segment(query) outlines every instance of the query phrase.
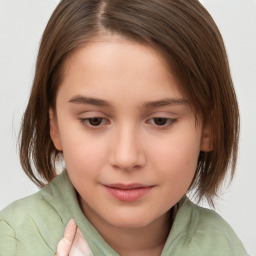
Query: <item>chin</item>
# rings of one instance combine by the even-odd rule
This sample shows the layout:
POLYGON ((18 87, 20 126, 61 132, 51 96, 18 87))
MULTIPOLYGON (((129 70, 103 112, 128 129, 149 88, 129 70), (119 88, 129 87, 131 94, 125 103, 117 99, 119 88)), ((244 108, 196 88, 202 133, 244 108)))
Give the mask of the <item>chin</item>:
POLYGON ((128 212, 124 214, 120 213, 121 214, 112 214, 108 220, 106 219, 110 224, 119 228, 141 228, 146 226, 152 223, 157 219, 159 219, 154 216, 148 216, 144 213, 140 213, 140 214, 135 212, 131 213, 130 211, 130 215, 128 212))
POLYGON ((116 220, 112 222, 112 225, 117 227, 119 228, 132 229, 141 228, 146 226, 151 223, 149 222, 151 221, 147 222, 144 220, 140 220, 132 219, 130 218, 129 220, 125 219, 121 219, 118 221, 116 220))

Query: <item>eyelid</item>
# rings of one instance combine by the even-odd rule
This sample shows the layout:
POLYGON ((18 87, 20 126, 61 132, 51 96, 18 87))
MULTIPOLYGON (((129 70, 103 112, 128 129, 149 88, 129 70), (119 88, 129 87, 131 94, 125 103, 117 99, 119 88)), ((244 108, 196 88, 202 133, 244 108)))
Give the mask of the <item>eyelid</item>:
POLYGON ((79 114, 78 118, 83 127, 93 130, 97 130, 102 129, 107 125, 110 124, 110 119, 106 114, 99 111, 86 111, 79 114), (95 126, 90 124, 89 121, 96 118, 101 119, 101 124, 95 126))
POLYGON ((95 116, 94 117, 80 118, 79 119, 82 125, 86 128, 94 130, 101 129, 105 126, 109 124, 110 124, 110 120, 109 122, 107 118, 106 118, 95 116), (89 123, 90 120, 94 119, 95 118, 101 119, 101 123, 99 125, 95 125, 95 126, 89 123), (102 121, 103 119, 104 123, 102 125, 102 121))
POLYGON ((147 119, 146 123, 153 126, 154 128, 159 129, 167 129, 171 127, 177 120, 177 118, 173 118, 165 117, 157 116, 155 117, 154 117, 147 119), (159 125, 151 123, 152 119, 153 120, 156 119, 162 119, 167 121, 167 123, 162 125, 159 125))
POLYGON ((82 118, 87 118, 100 117, 105 118, 106 116, 106 114, 100 111, 91 110, 87 111, 89 110, 85 111, 83 111, 80 113, 77 114, 82 118))

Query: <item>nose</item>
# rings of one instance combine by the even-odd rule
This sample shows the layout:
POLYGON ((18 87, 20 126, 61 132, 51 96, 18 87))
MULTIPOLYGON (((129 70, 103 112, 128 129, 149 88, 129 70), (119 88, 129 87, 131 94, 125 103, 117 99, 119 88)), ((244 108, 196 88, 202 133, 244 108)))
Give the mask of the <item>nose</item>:
POLYGON ((146 159, 145 153, 143 149, 143 145, 142 145, 139 131, 131 127, 123 127, 117 131, 114 137, 112 147, 111 164, 114 168, 127 171, 138 169, 145 165, 146 159))

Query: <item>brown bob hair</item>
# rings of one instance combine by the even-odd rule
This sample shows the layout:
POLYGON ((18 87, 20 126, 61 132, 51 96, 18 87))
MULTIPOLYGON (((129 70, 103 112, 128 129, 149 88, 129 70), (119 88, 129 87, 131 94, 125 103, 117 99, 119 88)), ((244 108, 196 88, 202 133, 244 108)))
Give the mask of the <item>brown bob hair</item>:
POLYGON ((56 164, 63 154, 55 148, 50 136, 49 116, 48 112, 50 107, 54 108, 56 95, 62 77, 61 68, 63 63, 67 56, 76 49, 85 45, 88 41, 107 32, 123 36, 124 38, 149 45, 156 49, 162 56, 181 83, 181 89, 193 108, 197 116, 201 117, 204 124, 210 124, 213 139, 212 144, 213 148, 212 152, 200 152, 197 169, 191 185, 199 199, 205 198, 212 204, 220 186, 230 166, 230 177, 233 177, 237 156, 239 129, 239 111, 230 73, 227 57, 223 41, 217 26, 208 12, 197 0, 62 0, 53 13, 43 34, 37 60, 36 69, 32 90, 24 116, 20 134, 20 157, 22 166, 25 172, 32 181, 41 187, 48 183, 57 175, 56 164))

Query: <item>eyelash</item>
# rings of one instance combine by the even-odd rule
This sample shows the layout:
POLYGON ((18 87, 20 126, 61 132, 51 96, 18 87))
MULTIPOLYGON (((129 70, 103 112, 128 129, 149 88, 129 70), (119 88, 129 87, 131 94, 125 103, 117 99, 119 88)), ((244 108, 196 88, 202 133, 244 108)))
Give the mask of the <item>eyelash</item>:
MULTIPOLYGON (((106 118, 98 117, 93 117, 91 118, 83 118, 79 119, 83 126, 90 129, 99 129, 101 128, 105 125, 110 123, 106 118), (94 125, 89 122, 92 122, 93 120, 95 121, 99 121, 99 124, 94 125)), ((151 118, 146 121, 147 124, 155 126, 158 129, 165 129, 169 127, 175 122, 178 120, 175 118, 153 117, 155 118, 151 118), (164 123, 159 125, 158 125, 154 122, 158 121, 157 120, 164 123), (153 121, 154 123, 151 122, 153 121)))
POLYGON ((157 117, 155 117, 150 119, 146 122, 155 126, 159 129, 159 128, 161 129, 165 129, 171 126, 177 119, 173 118, 157 117), (158 121, 164 121, 164 123, 159 125, 158 125, 155 123, 158 118, 158 121), (152 124, 151 120, 152 121, 153 120, 155 124, 152 124))
POLYGON ((95 129, 101 128, 106 122, 107 124, 107 120, 106 118, 98 117, 93 117, 91 118, 81 118, 80 121, 86 128, 95 129), (100 122, 101 123, 97 125, 93 125, 89 122, 94 120, 95 121, 97 121, 94 119, 98 119, 100 122), (103 123, 102 125, 103 120, 105 120, 104 124, 103 123))

